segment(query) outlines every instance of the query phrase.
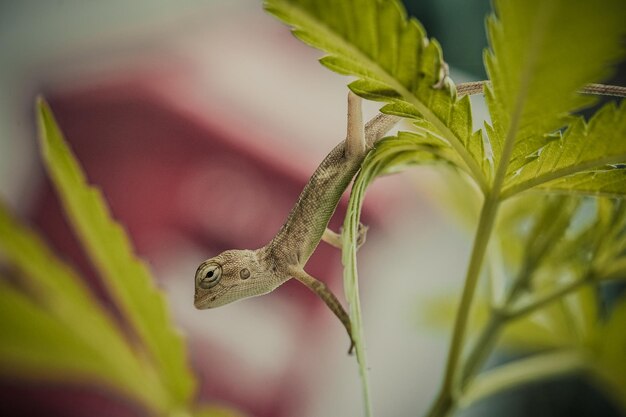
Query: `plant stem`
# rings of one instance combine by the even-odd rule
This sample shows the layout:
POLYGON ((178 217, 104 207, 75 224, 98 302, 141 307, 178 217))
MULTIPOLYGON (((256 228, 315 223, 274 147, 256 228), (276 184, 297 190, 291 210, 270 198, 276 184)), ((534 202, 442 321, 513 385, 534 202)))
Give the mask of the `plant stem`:
POLYGON ((488 324, 480 335, 472 351, 466 361, 461 374, 461 389, 462 391, 468 382, 475 374, 490 354, 495 343, 500 333, 502 327, 507 321, 508 317, 499 311, 493 311, 488 324))
POLYGON ((458 370, 458 364, 464 343, 468 319, 473 297, 480 273, 481 267, 499 206, 499 199, 491 194, 487 194, 482 208, 473 246, 471 257, 466 276, 464 289, 459 307, 457 312, 450 350, 448 355, 443 385, 438 398, 428 415, 432 417, 445 416, 453 406, 452 393, 458 370))
POLYGON ((518 279, 510 292, 504 307, 493 312, 487 325, 479 337, 474 348, 468 357, 463 370, 460 391, 464 392, 474 376, 489 354, 503 326, 509 322, 518 319, 543 307, 550 303, 563 297, 583 286, 594 282, 593 274, 589 274, 582 278, 565 285, 549 294, 525 306, 513 311, 509 311, 509 306, 516 301, 519 291, 528 280, 531 275, 522 274, 518 279))
MULTIPOLYGON (((438 417, 446 414, 456 401, 451 401, 449 408, 438 412, 437 405, 444 402, 439 400, 451 397, 458 372, 458 364, 462 351, 472 301, 483 261, 501 201, 501 192, 510 158, 512 153, 519 124, 524 104, 525 94, 519 94, 516 100, 498 164, 496 170, 491 189, 486 192, 474 241, 471 257, 466 276, 465 284, 459 308, 457 312, 451 345, 446 366, 446 371, 440 396, 429 416, 438 417)), ((521 82, 521 91, 525 91, 528 84, 528 77, 524 77, 521 82)), ((532 65, 532 59, 526 65, 532 65)))
POLYGON ((451 391, 445 391, 441 390, 436 401, 431 408, 427 415, 433 417, 435 416, 440 417, 446 417, 452 412, 456 402, 452 397, 451 391))
POLYGON ((593 279, 591 275, 588 275, 581 279, 569 283, 562 286, 558 289, 538 299, 533 302, 515 310, 510 313, 508 318, 511 320, 517 319, 522 317, 537 310, 554 301, 560 299, 581 287, 587 284, 593 283, 593 279))

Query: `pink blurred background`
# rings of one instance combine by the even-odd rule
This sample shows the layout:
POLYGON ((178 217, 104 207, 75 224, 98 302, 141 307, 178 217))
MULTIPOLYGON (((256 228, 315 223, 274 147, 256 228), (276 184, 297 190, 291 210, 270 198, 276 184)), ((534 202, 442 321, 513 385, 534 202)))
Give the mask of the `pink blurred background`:
MULTIPOLYGON (((193 307, 193 276, 198 263, 224 249, 258 247, 270 239, 280 226, 311 173, 326 154, 345 135, 346 78, 329 72, 315 61, 321 55, 294 39, 285 27, 264 13, 258 1, 81 2, 72 1, 5 3, 0 18, 1 73, 0 80, 0 196, 43 231, 62 256, 76 262, 91 279, 92 288, 106 301, 106 296, 78 251, 42 169, 36 147, 33 102, 35 95, 44 93, 90 181, 102 188, 114 215, 129 231, 139 254, 148 261, 161 286, 167 293, 174 317, 187 338, 192 365, 200 380, 199 398, 233 406, 252 416, 287 416, 360 415, 362 404, 356 361, 345 353, 349 343, 340 324, 316 297, 292 281, 269 295, 240 302, 214 310, 200 312, 193 307)), ((467 259, 468 237, 430 202, 439 178, 422 168, 410 174, 379 179, 368 195, 363 221, 371 226, 367 243, 360 251, 361 290, 374 407, 388 416, 416 415, 426 410, 437 389, 446 348, 447 333, 434 331, 426 325, 420 305, 434 295, 455 293, 467 259)), ((1 380, 0 410, 23 415, 42 409, 50 415, 142 415, 142 411, 112 393, 77 387, 42 386, 1 380)), ((324 281, 342 298, 340 252, 322 243, 306 270, 324 281)), ((346 201, 333 221, 335 230, 341 223, 346 201)), ((374 116, 377 104, 366 105, 367 115, 374 116)))

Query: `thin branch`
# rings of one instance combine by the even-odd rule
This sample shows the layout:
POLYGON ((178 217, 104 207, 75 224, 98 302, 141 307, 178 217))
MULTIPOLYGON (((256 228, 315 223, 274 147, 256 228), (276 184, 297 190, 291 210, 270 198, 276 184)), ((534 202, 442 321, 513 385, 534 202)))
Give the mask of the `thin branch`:
POLYGON ((459 369, 459 362, 464 343, 469 313, 472 303, 475 290, 480 274, 482 264, 499 206, 499 200, 488 193, 485 198, 475 236, 471 257, 466 276, 465 283, 459 307, 457 311, 455 321, 450 350, 447 357, 446 369, 442 388, 436 401, 427 415, 432 417, 446 416, 455 405, 453 397, 453 392, 459 369))
POLYGON ((595 281, 589 276, 566 284, 526 305, 512 311, 508 315, 508 319, 513 320, 520 318, 543 307, 556 300, 560 299, 585 285, 593 283, 595 281))

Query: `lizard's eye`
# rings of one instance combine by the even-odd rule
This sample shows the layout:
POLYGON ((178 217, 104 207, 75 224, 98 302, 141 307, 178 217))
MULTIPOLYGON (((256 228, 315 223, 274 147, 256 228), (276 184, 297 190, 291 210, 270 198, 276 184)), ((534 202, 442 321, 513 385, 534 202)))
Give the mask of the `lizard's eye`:
POLYGON ((199 271, 197 276, 198 282, 198 286, 204 289, 209 289, 213 287, 218 284, 221 278, 222 273, 222 269, 220 265, 212 263, 205 266, 199 271))

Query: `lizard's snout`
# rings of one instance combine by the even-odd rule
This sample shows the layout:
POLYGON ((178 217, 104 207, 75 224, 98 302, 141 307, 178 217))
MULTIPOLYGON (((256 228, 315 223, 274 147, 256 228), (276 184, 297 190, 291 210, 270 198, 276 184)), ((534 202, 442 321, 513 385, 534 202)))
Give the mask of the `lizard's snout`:
POLYGON ((207 308, 206 304, 205 306, 204 304, 203 306, 202 297, 200 297, 198 293, 198 289, 196 288, 194 292, 194 305, 196 309, 202 310, 207 308))

